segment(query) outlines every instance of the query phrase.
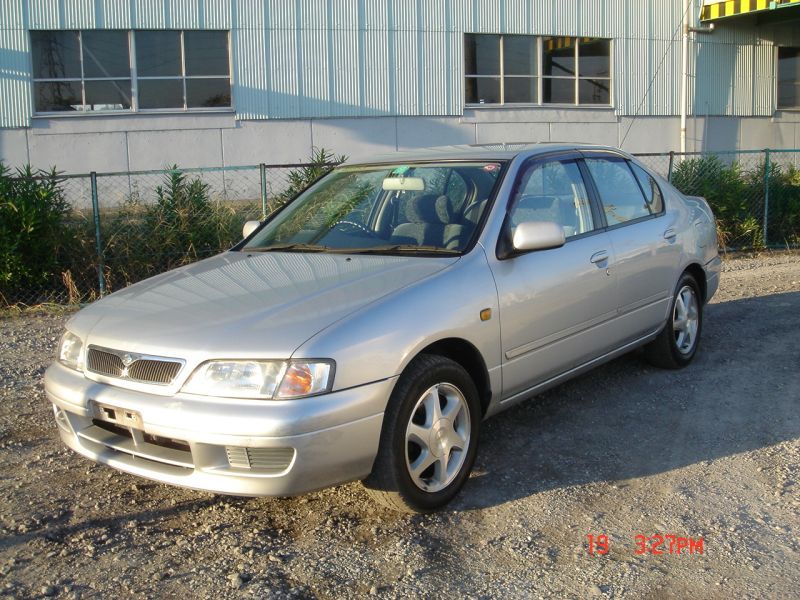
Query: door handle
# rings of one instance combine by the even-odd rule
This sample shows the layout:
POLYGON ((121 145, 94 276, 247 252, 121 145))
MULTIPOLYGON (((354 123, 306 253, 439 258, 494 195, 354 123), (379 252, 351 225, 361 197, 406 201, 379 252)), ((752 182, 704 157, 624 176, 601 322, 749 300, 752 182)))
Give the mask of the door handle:
POLYGON ((663 237, 668 240, 672 240, 676 238, 677 234, 675 230, 671 227, 664 231, 663 237))
POLYGON ((595 253, 591 256, 590 261, 595 264, 601 263, 602 262, 608 260, 608 252, 604 250, 595 253))

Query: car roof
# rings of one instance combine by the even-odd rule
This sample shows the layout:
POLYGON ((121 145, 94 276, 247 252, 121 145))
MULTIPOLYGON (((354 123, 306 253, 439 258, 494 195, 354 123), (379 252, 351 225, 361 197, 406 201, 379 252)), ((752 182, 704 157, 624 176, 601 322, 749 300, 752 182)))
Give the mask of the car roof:
POLYGON ((368 159, 354 160, 348 160, 344 166, 365 165, 389 163, 426 161, 471 160, 509 160, 523 154, 529 156, 553 152, 576 150, 603 150, 621 153, 619 149, 613 147, 582 143, 550 142, 541 142, 531 143, 527 142, 513 143, 499 142, 469 145, 457 145, 405 150, 373 156, 368 159))

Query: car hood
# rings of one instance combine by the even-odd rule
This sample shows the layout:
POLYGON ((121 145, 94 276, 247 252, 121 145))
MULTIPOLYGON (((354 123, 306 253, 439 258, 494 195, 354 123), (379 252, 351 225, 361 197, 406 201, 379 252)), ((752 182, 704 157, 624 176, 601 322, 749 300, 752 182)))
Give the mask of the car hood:
POLYGON ((80 312, 70 322, 69 329, 86 339, 86 343, 127 351, 191 359, 250 357, 287 358, 305 341, 329 325, 377 299, 434 274, 457 261, 455 257, 410 257, 277 252, 257 253, 228 252, 212 258, 151 278, 108 296, 80 312))

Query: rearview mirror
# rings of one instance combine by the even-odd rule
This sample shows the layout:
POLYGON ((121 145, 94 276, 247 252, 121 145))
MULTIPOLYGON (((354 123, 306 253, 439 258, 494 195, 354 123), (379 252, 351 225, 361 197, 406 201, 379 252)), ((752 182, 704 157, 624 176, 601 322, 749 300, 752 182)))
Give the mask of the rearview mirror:
POLYGON ((414 177, 391 177, 383 179, 382 187, 384 191, 425 191, 425 183, 422 178, 414 177))
POLYGON ((555 222, 543 221, 529 221, 518 224, 513 232, 512 243, 515 250, 520 251, 540 250, 545 249, 556 248, 564 245, 565 241, 565 235, 563 227, 555 222))
POLYGON ((244 224, 242 232, 243 234, 243 239, 248 238, 261 224, 261 222, 257 220, 249 220, 244 224))

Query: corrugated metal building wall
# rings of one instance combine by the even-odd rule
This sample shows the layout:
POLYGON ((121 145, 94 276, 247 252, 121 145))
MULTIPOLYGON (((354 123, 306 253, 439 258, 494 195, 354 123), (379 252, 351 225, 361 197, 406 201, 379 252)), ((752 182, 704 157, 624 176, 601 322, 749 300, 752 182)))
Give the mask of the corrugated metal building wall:
MULTIPOLYGON (((554 3, 529 0, 1 0, 0 9, 0 127, 28 127, 32 111, 29 29, 146 28, 231 29, 235 110, 239 119, 279 119, 405 115, 461 115, 464 111, 463 72, 463 32, 472 32, 605 37, 613 39, 614 109, 617 115, 676 115, 679 109, 681 0, 560 0, 554 3)), ((696 35, 693 44, 692 111, 698 115, 770 116, 774 111, 773 42, 800 43, 800 32, 785 28, 762 31, 746 21, 734 24, 722 23, 712 35, 696 35)))

